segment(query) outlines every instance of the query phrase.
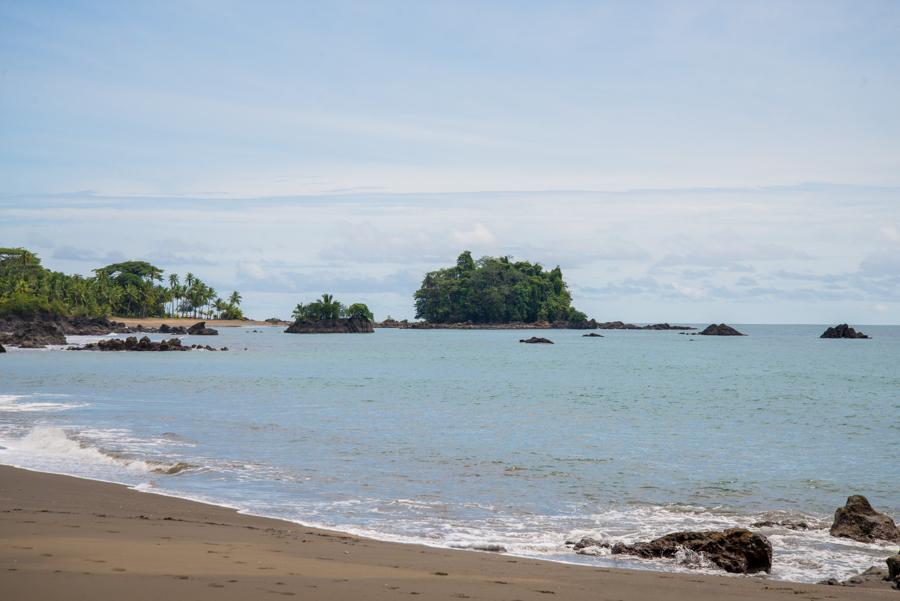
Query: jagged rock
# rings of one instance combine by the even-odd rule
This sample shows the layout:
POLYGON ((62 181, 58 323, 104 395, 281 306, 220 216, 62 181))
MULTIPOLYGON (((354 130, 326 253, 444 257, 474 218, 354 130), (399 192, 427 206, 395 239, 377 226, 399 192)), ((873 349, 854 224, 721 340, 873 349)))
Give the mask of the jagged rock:
POLYGON ((124 339, 116 338, 104 340, 88 344, 82 347, 74 348, 71 350, 98 351, 187 351, 191 349, 182 345, 180 339, 174 338, 158 342, 153 342, 146 336, 142 337, 140 340, 133 336, 124 339))
POLYGON ((860 332, 858 332, 847 324, 841 324, 836 326, 827 328, 825 332, 819 337, 825 339, 869 339, 870 337, 860 332))
POLYGON ((0 334, 0 344, 22 348, 42 348, 48 345, 66 345, 66 334, 56 321, 35 320, 16 323, 9 334, 0 334))
POLYGON ((582 335, 582 337, 603 337, 602 335, 595 332, 593 332, 586 334, 582 335))
POLYGON ((161 324, 157 332, 162 333, 184 335, 188 333, 188 331, 185 327, 181 326, 170 326, 166 324, 161 324))
POLYGON ((578 542, 566 541, 567 545, 571 544, 576 552, 583 554, 591 554, 589 553, 583 553, 585 549, 596 548, 609 548, 610 544, 592 537, 582 537, 578 542))
POLYGON ((218 335, 218 331, 214 329, 206 327, 206 321, 202 321, 194 324, 187 329, 187 335, 218 335))
POLYGON ((700 335, 711 336, 709 335, 720 336, 745 336, 735 329, 723 323, 724 324, 712 324, 699 333, 700 335))
POLYGON ((762 571, 770 572, 772 563, 772 546, 765 536, 740 528, 733 528, 722 531, 680 532, 672 533, 648 542, 641 542, 630 545, 617 543, 611 547, 612 554, 627 554, 647 558, 673 558, 682 548, 700 554, 726 571, 734 573, 754 573, 762 571))
POLYGON ((900 542, 900 530, 890 517, 873 509, 866 497, 859 495, 853 495, 847 498, 846 506, 836 509, 835 518, 830 530, 832 536, 849 538, 862 542, 871 542, 877 540, 900 542))
POLYGON ((285 333, 370 333, 374 332, 373 322, 365 317, 355 317, 351 318, 343 318, 332 320, 309 321, 309 320, 296 321, 285 330, 285 333))
POLYGON ((635 324, 618 321, 606 322, 597 324, 597 329, 626 330, 657 330, 661 331, 672 330, 695 330, 696 328, 687 326, 671 325, 667 323, 660 323, 641 326, 635 324))
POLYGON ((4 348, 2 344, 0 344, 0 353, 6 353, 6 349, 4 348))
POLYGON ((520 339, 519 342, 529 344, 555 344, 551 340, 541 337, 532 337, 527 339, 520 339))

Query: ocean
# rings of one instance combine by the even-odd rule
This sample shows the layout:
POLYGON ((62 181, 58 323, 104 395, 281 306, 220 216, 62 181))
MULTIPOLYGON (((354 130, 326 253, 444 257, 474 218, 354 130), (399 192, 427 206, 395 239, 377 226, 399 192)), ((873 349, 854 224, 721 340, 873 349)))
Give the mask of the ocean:
POLYGON ((743 325, 747 337, 705 337, 666 331, 602 331, 604 338, 584 338, 581 331, 377 330, 371 335, 289 335, 268 327, 221 329, 219 337, 185 337, 185 341, 230 347, 230 352, 118 353, 14 350, 0 357, 0 464, 123 483, 143 490, 225 505, 245 511, 387 540, 483 550, 591 565, 679 571, 714 571, 688 557, 655 561, 608 555, 577 555, 565 543, 587 535, 613 542, 645 540, 677 530, 748 526, 762 520, 799 519, 812 526, 808 530, 762 527, 774 547, 772 579, 810 582, 856 574, 897 551, 896 545, 862 544, 828 535, 833 512, 852 494, 865 494, 876 508, 900 519, 900 326, 863 326, 871 340, 819 340, 825 326, 743 325), (553 339, 554 345, 520 345, 517 339, 535 334, 553 339))

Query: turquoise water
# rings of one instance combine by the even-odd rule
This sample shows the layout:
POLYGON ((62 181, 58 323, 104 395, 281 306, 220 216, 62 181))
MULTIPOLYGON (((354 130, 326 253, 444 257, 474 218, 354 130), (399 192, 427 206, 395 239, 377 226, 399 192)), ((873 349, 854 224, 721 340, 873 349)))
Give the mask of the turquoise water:
POLYGON ((234 349, 227 353, 100 353, 14 350, 0 359, 0 463, 121 482, 148 490, 224 504, 245 510, 387 539, 466 548, 502 547, 510 553, 591 564, 673 570, 698 569, 678 562, 642 562, 621 557, 574 555, 564 541, 588 534, 614 541, 642 540, 678 529, 744 526, 762 519, 803 518, 815 527, 805 533, 765 527, 776 551, 773 578, 807 581, 856 573, 897 550, 892 546, 864 545, 827 536, 831 513, 852 493, 866 494, 876 507, 900 519, 900 327, 865 326, 873 340, 819 340, 823 326, 745 326, 743 338, 702 337, 651 331, 604 331, 604 338, 583 338, 578 331, 549 331, 555 345, 522 345, 516 341, 532 332, 378 330, 372 335, 286 335, 276 328, 223 329, 214 344, 234 349), (175 474, 161 473, 181 461, 190 467, 175 474))

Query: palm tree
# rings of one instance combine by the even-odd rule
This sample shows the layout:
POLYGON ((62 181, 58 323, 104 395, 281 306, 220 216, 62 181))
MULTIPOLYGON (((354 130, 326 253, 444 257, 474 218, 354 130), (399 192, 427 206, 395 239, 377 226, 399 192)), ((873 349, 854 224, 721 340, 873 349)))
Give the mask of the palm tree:
POLYGON ((237 291, 233 291, 229 297, 229 303, 235 307, 239 306, 242 300, 241 295, 237 291))

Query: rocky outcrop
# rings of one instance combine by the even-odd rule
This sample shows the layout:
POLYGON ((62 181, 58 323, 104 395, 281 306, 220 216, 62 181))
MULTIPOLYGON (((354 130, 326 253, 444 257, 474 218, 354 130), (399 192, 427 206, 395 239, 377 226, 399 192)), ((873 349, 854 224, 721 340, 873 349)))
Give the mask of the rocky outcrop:
POLYGON ((582 337, 603 337, 602 335, 595 332, 590 332, 590 333, 582 335, 582 337))
POLYGON ((531 337, 527 339, 520 339, 519 342, 529 344, 555 344, 551 340, 541 337, 531 337))
POLYGON ((151 341, 149 337, 145 336, 139 339, 136 337, 132 336, 125 339, 118 338, 114 338, 103 340, 72 349, 73 350, 94 351, 187 351, 191 348, 182 345, 181 340, 177 338, 156 342, 151 341))
POLYGON ((629 554, 647 559, 658 558, 674 558, 680 552, 685 550, 698 554, 728 572, 735 573, 745 573, 770 572, 772 563, 772 546, 765 536, 740 528, 733 528, 722 531, 682 532, 672 533, 648 542, 640 542, 630 545, 619 543, 612 545, 589 538, 583 539, 573 546, 578 553, 588 554, 591 547, 609 547, 612 554, 629 554))
POLYGON ((870 337, 860 332, 858 332, 847 324, 841 324, 836 326, 827 328, 825 332, 819 337, 825 339, 869 339, 870 337))
POLYGON ((187 329, 187 335, 218 335, 218 331, 214 329, 206 327, 206 321, 202 321, 194 324, 187 329))
POLYGON ((343 318, 331 320, 321 320, 317 321, 303 320, 297 321, 290 325, 284 332, 289 333, 317 334, 324 333, 374 333, 373 322, 365 317, 354 317, 352 318, 343 318))
POLYGON ((835 518, 830 530, 831 536, 848 538, 862 542, 871 542, 879 540, 894 542, 900 542, 900 530, 890 517, 873 509, 866 497, 859 495, 853 495, 847 498, 846 506, 836 509, 835 518))
POLYGON ((38 320, 18 323, 10 333, 0 334, 0 343, 9 346, 23 348, 43 348, 48 345, 66 345, 66 334, 57 322, 38 320))
POLYGON ((158 333, 163 333, 180 335, 184 335, 188 334, 188 329, 182 326, 170 326, 166 324, 162 324, 158 329, 158 333))
POLYGON ((0 353, 6 353, 6 349, 4 348, 2 344, 0 344, 0 353))
POLYGON ((712 324, 699 333, 700 335, 711 336, 743 336, 745 335, 730 326, 724 324, 712 324))
POLYGON ((687 326, 671 325, 667 323, 662 323, 640 326, 635 324, 627 323, 620 321, 614 321, 610 322, 605 322, 597 324, 597 329, 620 330, 655 330, 659 331, 676 330, 695 330, 696 328, 687 326))

